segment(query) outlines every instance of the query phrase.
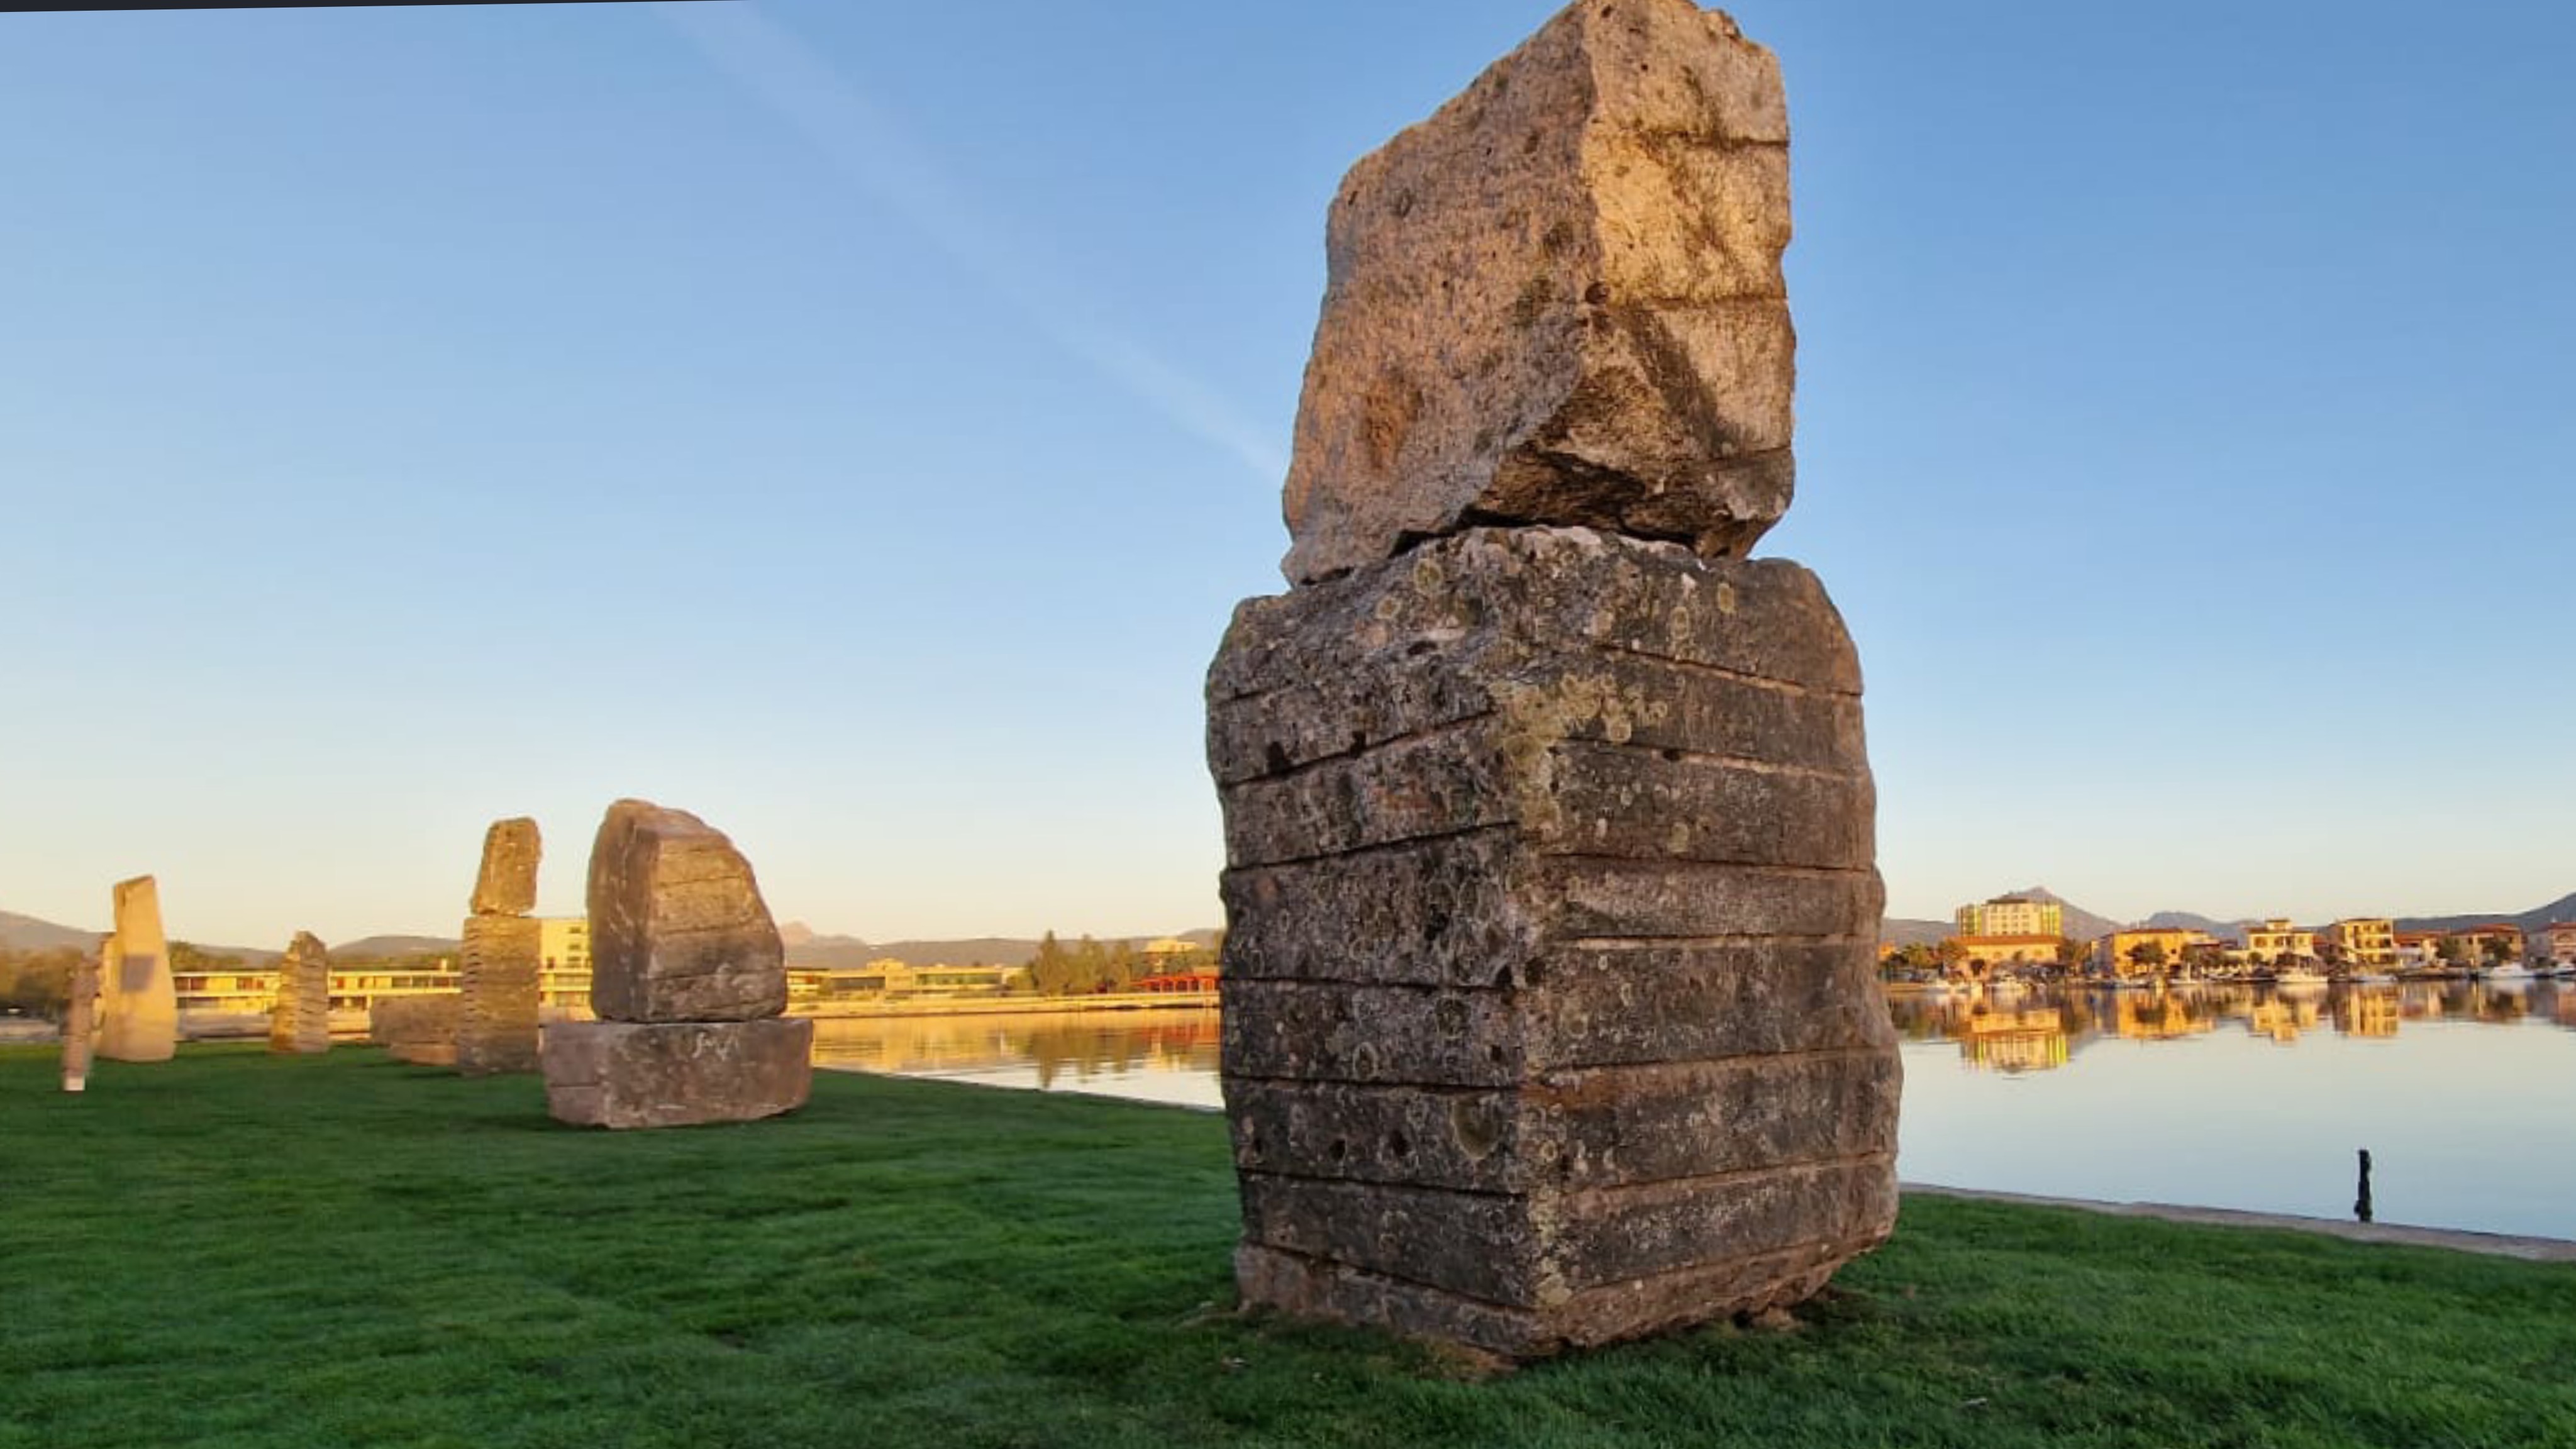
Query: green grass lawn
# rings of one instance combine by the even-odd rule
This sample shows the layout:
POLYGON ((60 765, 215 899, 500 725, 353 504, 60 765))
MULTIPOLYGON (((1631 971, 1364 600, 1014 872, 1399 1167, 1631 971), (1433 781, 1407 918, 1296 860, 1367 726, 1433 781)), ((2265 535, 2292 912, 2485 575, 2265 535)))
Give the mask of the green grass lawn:
POLYGON ((1459 1361, 1371 1335, 1233 1317, 1228 1257, 1237 1223, 1222 1120, 1181 1110, 824 1072, 802 1114, 757 1125, 614 1134, 557 1127, 531 1078, 466 1080, 351 1047, 314 1059, 270 1059, 255 1047, 197 1047, 159 1067, 101 1063, 85 1098, 59 1094, 51 1049, 0 1047, 0 1449, 197 1445, 622 1446, 1195 1445, 2515 1445, 2576 1444, 2576 1268, 1950 1200, 1911 1200, 1891 1245, 1855 1266, 1787 1332, 1718 1327, 1479 1380, 1459 1361))

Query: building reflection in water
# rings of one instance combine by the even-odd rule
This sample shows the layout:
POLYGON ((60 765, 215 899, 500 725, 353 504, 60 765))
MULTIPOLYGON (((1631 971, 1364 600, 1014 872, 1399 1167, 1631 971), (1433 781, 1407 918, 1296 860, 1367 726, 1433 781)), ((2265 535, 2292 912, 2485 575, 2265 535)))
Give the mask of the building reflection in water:
POLYGON ((1149 1072, 1215 1073, 1218 1066, 1220 1014, 1214 1007, 1123 1011, 1046 1011, 818 1019, 814 1058, 817 1066, 909 1075, 972 1075, 1003 1071, 1033 1071, 1036 1086, 1149 1072))
POLYGON ((2404 1021, 2455 1021, 2509 1025, 2537 1019, 2576 1030, 2576 982, 2493 982, 2458 980, 2373 984, 2294 985, 2285 988, 2259 983, 2180 983, 2153 989, 2111 989, 2083 986, 2021 985, 2010 993, 1991 994, 1975 989, 1922 990, 1897 987, 1888 992, 1889 1009, 1902 1037, 1912 1041, 1957 1041, 1963 1065, 1979 1070, 2020 1073, 2064 1067, 2089 1044, 2110 1039, 2144 1043, 2179 1041, 2227 1027, 2286 1047, 2324 1029, 2352 1039, 2396 1038, 2404 1021))

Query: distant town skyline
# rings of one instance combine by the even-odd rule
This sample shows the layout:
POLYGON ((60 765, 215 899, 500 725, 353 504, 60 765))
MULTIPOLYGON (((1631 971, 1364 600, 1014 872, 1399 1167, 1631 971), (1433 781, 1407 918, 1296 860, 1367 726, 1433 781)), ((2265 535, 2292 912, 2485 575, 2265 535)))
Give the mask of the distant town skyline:
MULTIPOLYGON (((1324 207, 1350 163, 1443 100, 1557 7, 1535 0, 1249 8, 1144 0, 1111 14, 1008 0, 960 11, 743 3, 0 15, 0 149, 14 220, 0 231, 0 680, 0 910, 102 926, 115 879, 156 874, 173 934, 222 945, 456 930, 486 823, 533 813, 547 830, 541 912, 578 913, 588 837, 611 799, 634 794, 699 812, 743 846, 779 918, 869 939, 1161 933, 1218 923, 1219 823, 1202 760, 1200 678, 1235 601, 1281 588, 1279 484, 1321 281, 1324 207)), ((1757 553, 1798 558, 1825 580, 1860 646, 1890 914, 1922 920, 2030 884, 2122 921, 2167 909, 2305 920, 2527 911, 2576 889, 2565 541, 2576 536, 2576 425, 2565 406, 2576 109, 2555 60, 2576 50, 2576 11, 2503 4, 2431 22, 2395 4, 2170 5, 2151 12, 1769 1, 1728 7, 1783 63, 1792 110, 1800 496, 1757 553)))

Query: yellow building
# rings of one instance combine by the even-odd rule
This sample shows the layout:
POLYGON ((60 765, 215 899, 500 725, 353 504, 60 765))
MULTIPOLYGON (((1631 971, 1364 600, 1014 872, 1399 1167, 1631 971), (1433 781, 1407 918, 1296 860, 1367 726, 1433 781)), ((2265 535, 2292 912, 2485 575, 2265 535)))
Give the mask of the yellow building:
POLYGON ((587 1013, 592 976, 589 924, 586 917, 564 918, 539 918, 540 1004, 587 1013))
POLYGON ((2247 961, 2258 964, 2274 963, 2286 958, 2307 958, 2316 955, 2316 932, 2295 927, 2290 920, 2275 918, 2247 929, 2244 956, 2247 961))
POLYGON ((2545 951, 2549 959, 2561 965, 2576 965, 2576 922, 2550 922, 2545 927, 2545 951))
POLYGON ((2338 950, 2344 963, 2358 967, 2391 968, 2397 963, 2397 946, 2392 920, 2385 918, 2347 918, 2330 923, 2321 935, 2323 943, 2338 950))
POLYGON ((875 959, 856 969, 826 971, 818 995, 833 999, 852 997, 939 997, 994 992, 1006 985, 1022 968, 1002 965, 932 965, 916 967, 891 957, 875 959))
POLYGON ((2003 896, 1980 903, 1960 906, 1954 914, 1959 937, 2063 936, 2063 909, 2061 903, 2020 896, 2003 896))
POLYGON ((1972 968, 2019 964, 2056 964, 2059 960, 2064 938, 2054 935, 1960 935, 1949 938, 1960 953, 1957 959, 1972 968))
POLYGON ((2116 931, 2092 942, 2091 960, 2094 969, 2105 974, 2128 976, 2151 975, 2180 968, 2190 947, 2217 945, 2216 938, 2205 932, 2192 929, 2137 928, 2116 931), (2144 965, 2137 959, 2141 950, 2152 945, 2161 953, 2161 966, 2144 965))

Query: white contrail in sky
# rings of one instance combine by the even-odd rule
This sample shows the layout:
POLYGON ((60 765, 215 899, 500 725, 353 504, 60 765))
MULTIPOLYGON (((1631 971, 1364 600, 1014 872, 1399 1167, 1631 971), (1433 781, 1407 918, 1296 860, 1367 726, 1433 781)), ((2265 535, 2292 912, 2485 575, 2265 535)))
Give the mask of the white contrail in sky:
POLYGON ((1232 453, 1258 474, 1276 480, 1287 464, 1269 434, 1240 415, 1224 396, 1126 336, 1079 318, 1058 301, 1067 291, 1000 242, 1000 229, 980 220, 947 182, 933 158, 906 136, 902 127, 816 52, 749 3, 709 5, 664 1, 652 7, 721 69, 808 137, 838 168, 950 255, 992 293, 1008 302, 1048 341, 1091 367, 1184 430, 1232 453))

